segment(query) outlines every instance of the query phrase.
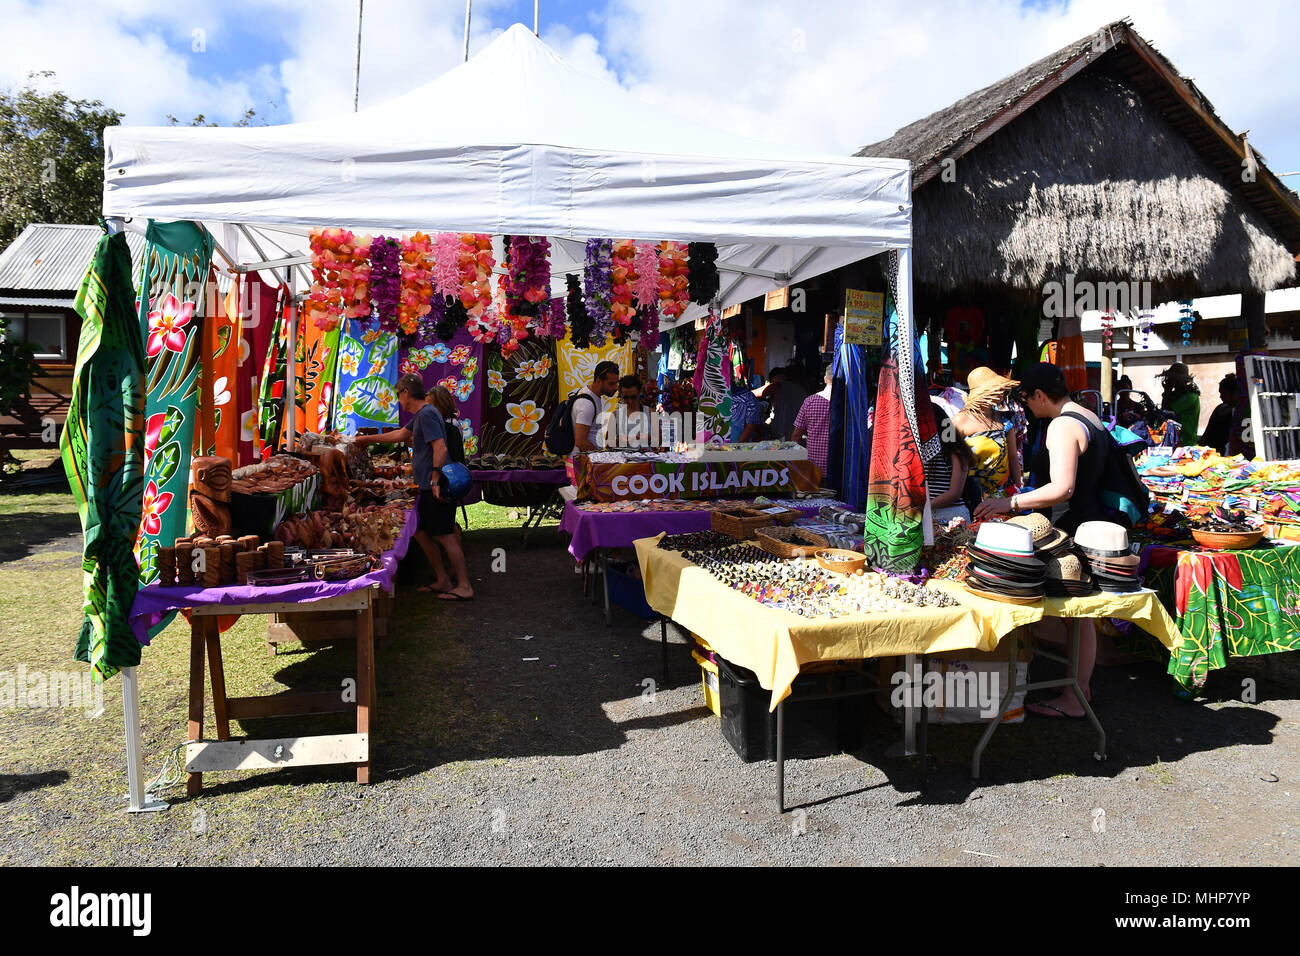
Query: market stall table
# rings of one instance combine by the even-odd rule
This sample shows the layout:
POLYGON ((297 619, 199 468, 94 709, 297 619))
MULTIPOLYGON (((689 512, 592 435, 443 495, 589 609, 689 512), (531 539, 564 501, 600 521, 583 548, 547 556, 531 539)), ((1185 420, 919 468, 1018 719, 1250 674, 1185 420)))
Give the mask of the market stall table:
MULTIPOLYGON (((720 656, 754 672, 763 688, 771 691, 771 709, 777 711, 778 801, 784 811, 783 722, 782 707, 801 668, 815 661, 858 660, 902 656, 910 673, 912 657, 959 650, 993 651, 1005 636, 1044 617, 1115 617, 1134 621, 1171 648, 1178 644, 1177 628, 1151 591, 1128 595, 1103 594, 1074 599, 1046 599, 1034 605, 1007 604, 972 595, 956 582, 933 582, 961 602, 957 607, 919 607, 905 615, 880 613, 818 618, 802 617, 782 609, 768 607, 722 583, 677 552, 658 548, 658 536, 635 542, 648 602, 654 610, 703 637, 720 656)), ((979 777, 979 758, 1016 692, 1052 686, 1078 686, 1073 665, 1066 679, 1010 687, 972 758, 972 776, 979 777)), ((1098 756, 1105 756, 1105 732, 1088 707, 1089 717, 1098 734, 1098 756)), ((910 718, 904 728, 911 732, 910 718)))
POLYGON ((1180 697, 1193 697, 1204 687, 1209 671, 1227 666, 1228 658, 1282 653, 1300 649, 1300 547, 1290 545, 1237 551, 1201 551, 1154 545, 1143 550, 1146 578, 1174 614, 1183 638, 1176 652, 1171 654, 1167 670, 1175 679, 1180 697))
POLYGON ((373 661, 373 605, 380 588, 392 594, 397 566, 406 553, 418 520, 416 509, 410 509, 395 547, 381 555, 379 567, 357 578, 333 582, 318 581, 266 587, 246 586, 202 587, 198 586, 146 587, 138 592, 130 614, 130 623, 141 643, 148 643, 148 629, 176 610, 188 610, 191 628, 189 702, 189 733, 186 758, 187 792, 192 796, 202 791, 202 772, 343 763, 356 765, 357 783, 369 783, 369 737, 374 717, 375 683, 373 661), (353 612, 357 650, 355 701, 349 701, 338 691, 258 697, 231 698, 226 695, 218 618, 247 614, 291 615, 306 612, 353 612), (254 740, 230 738, 229 720, 348 712, 356 710, 356 732, 352 734, 254 740), (217 741, 203 741, 205 652, 210 667, 217 741))
POLYGON ((471 469, 472 486, 462 502, 467 505, 485 500, 492 504, 528 508, 528 514, 522 526, 522 537, 525 545, 544 520, 560 517, 563 503, 559 490, 570 483, 565 468, 535 470, 511 469, 501 470, 471 469))
MULTIPOLYGON (((661 533, 680 534, 709 530, 714 510, 744 506, 755 507, 751 500, 711 499, 694 501, 674 500, 669 507, 642 506, 642 510, 632 510, 635 505, 566 501, 559 530, 570 535, 569 553, 583 566, 585 594, 587 562, 594 558, 595 572, 604 582, 604 566, 608 550, 633 547, 636 540, 661 533)), ((822 506, 843 504, 830 498, 776 500, 773 504, 798 510, 806 516, 816 516, 822 506)), ((610 624, 610 602, 607 580, 604 587, 604 604, 606 623, 610 624)))

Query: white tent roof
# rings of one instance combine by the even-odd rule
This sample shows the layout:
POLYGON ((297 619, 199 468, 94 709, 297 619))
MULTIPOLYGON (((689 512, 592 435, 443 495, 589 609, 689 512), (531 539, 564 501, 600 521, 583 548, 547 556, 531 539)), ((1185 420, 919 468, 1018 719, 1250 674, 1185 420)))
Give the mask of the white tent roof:
POLYGON ((337 226, 377 233, 461 231, 549 236, 552 242, 555 274, 582 268, 585 239, 598 237, 717 242, 724 306, 888 250, 911 248, 910 164, 902 160, 828 156, 769 145, 700 126, 647 105, 619 87, 573 67, 518 23, 465 64, 395 100, 326 121, 252 128, 114 127, 106 130, 104 215, 204 222, 225 250, 242 263, 304 255, 310 227, 337 226))

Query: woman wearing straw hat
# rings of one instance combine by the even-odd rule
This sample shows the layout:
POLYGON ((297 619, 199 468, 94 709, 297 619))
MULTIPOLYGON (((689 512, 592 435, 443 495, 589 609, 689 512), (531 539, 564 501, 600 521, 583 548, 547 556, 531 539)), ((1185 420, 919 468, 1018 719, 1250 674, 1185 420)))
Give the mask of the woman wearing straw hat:
POLYGON ((980 367, 971 371, 967 378, 969 394, 963 407, 952 422, 973 452, 975 463, 971 470, 985 496, 997 496, 1022 483, 1021 460, 1013 421, 999 409, 1017 383, 987 367, 980 367))

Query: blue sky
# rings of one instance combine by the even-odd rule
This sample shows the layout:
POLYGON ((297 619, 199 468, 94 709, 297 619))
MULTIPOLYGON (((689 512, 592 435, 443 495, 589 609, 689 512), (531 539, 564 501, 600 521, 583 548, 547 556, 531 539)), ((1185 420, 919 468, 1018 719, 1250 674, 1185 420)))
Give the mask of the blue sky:
MULTIPOLYGON (((1296 24, 1290 0, 1258 0, 1247 15, 1217 0, 871 0, 613 0, 541 0, 542 38, 577 66, 620 83, 644 99, 751 137, 844 153, 886 137, 899 128, 1118 18, 1132 14, 1137 29, 1201 87, 1233 130, 1246 129, 1275 172, 1300 170, 1300 97, 1295 80, 1295 29, 1261 30, 1260 23, 1296 24)), ((97 98, 125 113, 129 125, 160 125, 170 113, 186 122, 197 113, 226 124, 252 107, 261 121, 277 123, 326 118, 351 109, 357 0, 0 0, 0 18, 23 42, 9 45, 0 61, 0 85, 19 84, 30 70, 55 70, 58 85, 76 97, 97 98)), ((367 0, 361 104, 380 102, 428 81, 462 59, 464 0, 367 0)), ((532 0, 474 0, 473 52, 515 21, 532 24, 532 0)))

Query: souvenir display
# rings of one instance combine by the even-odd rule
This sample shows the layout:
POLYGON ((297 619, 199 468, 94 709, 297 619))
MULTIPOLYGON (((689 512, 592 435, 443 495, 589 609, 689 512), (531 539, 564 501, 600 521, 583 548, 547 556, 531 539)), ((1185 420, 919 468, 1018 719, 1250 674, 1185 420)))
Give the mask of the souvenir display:
POLYGON ((1101 521, 1089 521, 1081 524, 1075 533, 1074 542, 1079 553, 1088 564, 1088 569, 1098 587, 1103 591, 1114 593, 1131 593, 1141 589, 1141 580, 1139 572, 1140 557, 1132 552, 1127 530, 1117 523, 1101 521))

